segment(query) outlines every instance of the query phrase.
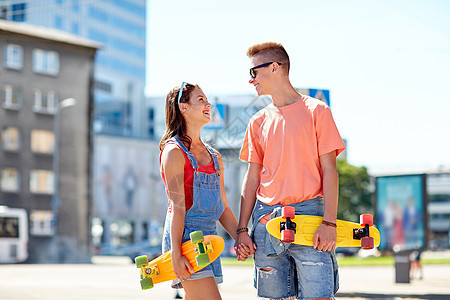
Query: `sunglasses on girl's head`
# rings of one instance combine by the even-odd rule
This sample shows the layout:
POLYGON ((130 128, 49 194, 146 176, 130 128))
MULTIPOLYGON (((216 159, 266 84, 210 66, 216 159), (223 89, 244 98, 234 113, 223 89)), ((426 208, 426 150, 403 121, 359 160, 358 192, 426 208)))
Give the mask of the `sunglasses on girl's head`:
MULTIPOLYGON (((256 69, 266 67, 270 65, 275 62, 271 61, 273 62, 269 62, 261 64, 252 68, 250 68, 250 74, 253 79, 256 77, 256 73, 255 71, 256 69)), ((282 64, 280 63, 276 62, 280 65, 282 64)))
POLYGON ((180 104, 180 100, 182 95, 184 86, 190 84, 188 85, 193 85, 191 84, 186 82, 182 82, 179 93, 177 102, 179 103, 177 104, 180 104))

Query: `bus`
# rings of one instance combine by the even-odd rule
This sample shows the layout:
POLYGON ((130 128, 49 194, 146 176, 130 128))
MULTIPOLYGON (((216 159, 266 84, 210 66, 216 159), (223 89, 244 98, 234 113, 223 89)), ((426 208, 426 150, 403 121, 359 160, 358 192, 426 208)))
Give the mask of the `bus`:
POLYGON ((26 210, 21 208, 11 208, 4 206, 0 206, 0 263, 15 263, 24 262, 28 257, 28 218, 26 210))

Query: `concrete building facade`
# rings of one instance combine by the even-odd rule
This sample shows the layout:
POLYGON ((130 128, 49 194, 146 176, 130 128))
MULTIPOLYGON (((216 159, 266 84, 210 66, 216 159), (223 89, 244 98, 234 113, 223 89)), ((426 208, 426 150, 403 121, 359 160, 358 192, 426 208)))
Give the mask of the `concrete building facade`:
MULTIPOLYGON (((108 208, 109 202, 104 196, 105 189, 108 189, 107 178, 108 168, 114 169, 114 176, 118 177, 127 174, 129 164, 133 164, 133 158, 126 155, 119 160, 107 153, 116 153, 117 148, 107 149, 119 145, 125 146, 120 153, 130 151, 140 157, 146 157, 147 153, 154 143, 153 116, 153 108, 146 106, 144 97, 146 58, 146 0, 100 0, 96 1, 42 0, 0 0, 1 13, 0 18, 17 22, 37 25, 66 32, 101 43, 102 47, 96 52, 93 86, 94 103, 92 129, 95 135, 93 148, 99 153, 92 162, 92 215, 88 221, 94 234, 93 240, 96 246, 102 245, 106 248, 139 241, 148 237, 157 224, 151 217, 146 221, 133 220, 136 215, 123 215, 127 210, 117 211, 113 209, 126 205, 133 206, 129 199, 134 198, 134 203, 138 203, 143 199, 152 202, 147 196, 140 193, 122 193, 122 189, 114 196, 115 202, 108 208), (106 156, 112 161, 104 161, 106 156), (140 234, 141 229, 147 233, 140 234), (102 231, 101 238, 97 235, 102 231), (98 178, 104 178, 98 183, 98 178)), ((148 177, 139 178, 139 185, 130 175, 127 186, 140 190, 146 184, 148 177)), ((121 183, 114 188, 126 188, 121 183)), ((144 167, 142 163, 137 167, 144 167)))
POLYGON ((94 87, 95 108, 94 125, 95 132, 99 134, 137 138, 152 138, 151 113, 144 109, 145 68, 146 64, 146 0, 82 0, 78 1, 66 0, 1 0, 0 5, 0 17, 7 20, 31 24, 63 31, 103 44, 95 58, 94 87))
POLYGON ((0 123, 1 137, 0 160, 0 205, 26 209, 29 217, 29 262, 76 261, 85 261, 89 255, 90 235, 89 221, 91 194, 89 185, 92 144, 91 120, 93 108, 93 98, 92 91, 95 54, 99 44, 54 30, 19 23, 0 20, 0 55, 3 59, 0 65, 0 123), (59 104, 70 98, 76 101, 75 105, 63 109, 59 104), (56 190, 59 194, 56 202, 54 195, 56 190), (58 147, 54 146, 59 140, 58 147), (55 129, 60 132, 55 134, 55 129))

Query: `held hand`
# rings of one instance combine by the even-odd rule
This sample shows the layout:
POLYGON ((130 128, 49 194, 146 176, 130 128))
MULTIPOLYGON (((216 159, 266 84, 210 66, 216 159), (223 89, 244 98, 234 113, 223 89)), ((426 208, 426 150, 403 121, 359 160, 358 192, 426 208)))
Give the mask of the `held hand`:
POLYGON ((239 244, 236 251, 237 256, 237 260, 240 261, 244 261, 251 255, 250 252, 250 248, 247 246, 243 244, 239 244))
POLYGON ((247 232, 242 232, 237 235, 237 238, 235 244, 235 250, 238 255, 238 260, 242 261, 246 260, 248 256, 250 256, 254 257, 254 252, 256 248, 256 245, 255 245, 250 237, 247 232))
POLYGON ((321 225, 316 232, 314 236, 313 243, 313 247, 318 250, 321 251, 330 251, 336 249, 337 237, 337 235, 336 228, 324 225, 321 225))
POLYGON ((177 278, 183 280, 189 279, 194 271, 193 268, 189 262, 186 257, 181 255, 180 257, 176 257, 172 256, 172 263, 173 269, 177 278))

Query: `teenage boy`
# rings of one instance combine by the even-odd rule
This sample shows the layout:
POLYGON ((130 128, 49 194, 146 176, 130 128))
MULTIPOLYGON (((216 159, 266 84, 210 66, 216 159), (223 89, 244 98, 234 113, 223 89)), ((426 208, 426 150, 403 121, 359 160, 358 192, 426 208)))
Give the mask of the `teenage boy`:
POLYGON ((290 61, 287 53, 281 43, 267 42, 254 45, 248 49, 247 54, 251 60, 250 79, 249 83, 254 85, 258 95, 271 95, 273 102, 254 115, 249 122, 239 158, 248 162, 248 169, 243 182, 239 223, 237 233, 236 250, 248 248, 255 259, 255 285, 258 297, 276 299, 333 299, 338 287, 338 268, 335 256, 336 240, 336 222, 338 199, 338 177, 335 157, 344 150, 345 146, 336 127, 330 109, 324 102, 298 93, 289 80, 290 61), (284 243, 270 236, 265 227, 266 222, 272 217, 280 216, 282 206, 295 206, 296 214, 323 215, 323 222, 315 234, 313 247, 284 243), (251 216, 254 225, 249 236, 247 227, 251 216))

